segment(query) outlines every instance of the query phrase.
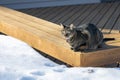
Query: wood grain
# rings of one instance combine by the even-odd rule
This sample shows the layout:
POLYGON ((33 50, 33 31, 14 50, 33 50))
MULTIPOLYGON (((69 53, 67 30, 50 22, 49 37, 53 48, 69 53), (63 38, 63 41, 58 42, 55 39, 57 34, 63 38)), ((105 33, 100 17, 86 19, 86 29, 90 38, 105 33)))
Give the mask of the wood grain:
POLYGON ((26 14, 13 10, 4 7, 0 7, 0 32, 4 33, 8 35, 12 36, 25 42, 31 46, 45 53, 62 61, 73 66, 100 66, 106 64, 108 64, 120 61, 120 36, 119 38, 120 34, 119 33, 109 34, 104 34, 104 37, 113 38, 114 36, 115 40, 113 41, 106 42, 107 45, 112 46, 113 46, 111 49, 111 47, 107 49, 101 49, 96 51, 88 52, 75 52, 71 50, 69 45, 68 44, 61 35, 60 32, 61 28, 59 25, 43 20, 26 14))

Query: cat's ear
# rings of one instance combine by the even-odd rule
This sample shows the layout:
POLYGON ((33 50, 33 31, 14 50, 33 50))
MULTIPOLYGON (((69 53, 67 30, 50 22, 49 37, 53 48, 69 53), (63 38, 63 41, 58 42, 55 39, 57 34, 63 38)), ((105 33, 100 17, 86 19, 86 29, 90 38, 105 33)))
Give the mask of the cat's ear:
POLYGON ((64 28, 67 27, 61 23, 60 22, 60 26, 64 28))
POLYGON ((71 23, 70 28, 71 30, 75 28, 76 27, 72 24, 71 23))

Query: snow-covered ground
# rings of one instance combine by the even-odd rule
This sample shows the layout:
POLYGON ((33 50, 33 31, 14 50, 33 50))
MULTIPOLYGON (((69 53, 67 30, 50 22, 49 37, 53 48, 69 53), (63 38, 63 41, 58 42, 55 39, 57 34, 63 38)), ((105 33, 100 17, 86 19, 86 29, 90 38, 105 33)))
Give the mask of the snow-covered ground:
POLYGON ((65 79, 70 80, 120 80, 120 69, 118 68, 101 68, 89 67, 85 68, 81 67, 77 67, 69 68, 64 65, 59 65, 42 56, 28 45, 25 43, 21 41, 8 36, 0 35, 0 80, 67 80, 65 79))

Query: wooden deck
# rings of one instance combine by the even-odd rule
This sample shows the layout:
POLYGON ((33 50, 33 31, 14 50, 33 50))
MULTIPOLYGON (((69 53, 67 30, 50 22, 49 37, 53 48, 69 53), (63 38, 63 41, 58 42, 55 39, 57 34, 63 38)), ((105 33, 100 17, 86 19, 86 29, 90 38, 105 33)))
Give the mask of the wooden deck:
POLYGON ((94 4, 78 5, 68 6, 56 7, 40 8, 31 9, 27 9, 19 10, 20 11, 31 15, 48 21, 58 24, 63 23, 67 25, 71 24, 72 23, 77 26, 85 23, 89 23, 89 22, 94 24, 98 26, 97 27, 101 28, 102 31, 107 33, 114 32, 112 33, 116 32, 118 33, 120 29, 120 2, 115 2, 117 3, 102 3, 94 4), (110 29, 108 30, 106 32, 106 29, 110 29))
MULTIPOLYGON (((118 8, 119 3, 106 3, 104 4, 99 4, 85 5, 69 6, 70 9, 68 9, 68 6, 64 6, 61 11, 65 11, 67 16, 64 15, 66 14, 61 13, 61 14, 57 12, 52 15, 53 11, 52 11, 48 13, 46 11, 50 10, 50 9, 55 11, 59 9, 57 8, 61 9, 61 7, 57 7, 53 9, 52 7, 50 8, 46 8, 36 9, 38 11, 37 13, 39 13, 41 12, 41 15, 45 20, 28 15, 14 10, 3 7, 0 7, 0 32, 1 32, 19 39, 27 43, 33 47, 43 52, 60 60, 64 62, 73 66, 99 66, 113 63, 118 62, 120 61, 120 35, 119 30, 117 30, 119 26, 120 17, 119 16, 115 17, 113 18, 113 13, 115 14, 114 16, 119 13, 116 12, 116 10, 120 8, 118 8), (90 52, 84 53, 86 52, 75 52, 71 50, 70 51, 70 46, 66 42, 64 38, 61 34, 61 27, 58 25, 57 24, 62 23, 68 24, 73 23, 76 25, 79 25, 80 23, 74 20, 81 20, 81 24, 89 20, 95 22, 93 23, 98 22, 97 24, 100 22, 103 23, 106 21, 107 21, 104 25, 108 25, 108 22, 111 24, 109 21, 112 20, 111 22, 114 22, 114 25, 118 25, 116 30, 114 30, 113 29, 116 29, 113 27, 112 30, 112 34, 104 34, 104 37, 114 37, 115 39, 114 41, 110 41, 106 43, 107 45, 108 43, 109 47, 108 49, 101 49, 96 51, 90 52), (105 4, 111 6, 111 8, 109 9, 106 9, 106 15, 96 11, 98 10, 94 9, 99 7, 99 5, 104 5, 105 7, 105 4), (71 10, 75 10, 78 8, 74 9, 73 7, 78 7, 76 6, 81 7, 80 13, 84 16, 79 15, 79 18, 78 16, 79 12, 78 14, 76 10, 76 19, 75 18, 75 13, 74 16, 72 11, 71 13, 71 10), (112 9, 113 4, 117 6, 116 8, 111 15, 107 16, 109 10, 111 11, 112 9), (52 22, 51 23, 49 19, 48 21, 48 17, 51 18, 52 22), (53 20, 54 20, 56 24, 53 23, 52 24, 53 20), (110 16, 109 20, 106 19, 110 16), (71 19, 67 19, 70 17, 72 17, 71 19), (89 8, 91 5, 93 7, 89 8), (99 15, 99 17, 97 17, 98 13, 99 15), (102 19, 104 19, 104 21, 102 22, 102 19), (106 16, 106 18, 102 17, 105 16, 106 16), (94 21, 93 21, 93 17, 94 17, 94 21), (96 20, 101 19, 98 21, 96 20), (88 8, 90 9, 88 10, 87 10, 88 8), (55 16, 56 13, 56 18, 55 16), (85 16, 88 15, 90 16, 85 16), (94 15, 93 14, 94 11, 94 15), (57 15, 58 13, 58 17, 57 15), (46 16, 47 14, 47 18, 46 16), (115 18, 115 22, 114 19, 115 18)), ((32 13, 36 13, 36 12, 34 8, 32 13)), ((103 27, 101 27, 101 29, 104 28, 104 29, 106 32, 105 27, 107 26, 103 27)), ((31 9, 27 11, 29 13, 30 13, 31 9)), ((100 10, 104 10, 102 7, 100 10)), ((20 10, 22 11, 26 11, 27 10, 20 10)), ((40 14, 39 14, 35 16, 39 16, 40 14)))

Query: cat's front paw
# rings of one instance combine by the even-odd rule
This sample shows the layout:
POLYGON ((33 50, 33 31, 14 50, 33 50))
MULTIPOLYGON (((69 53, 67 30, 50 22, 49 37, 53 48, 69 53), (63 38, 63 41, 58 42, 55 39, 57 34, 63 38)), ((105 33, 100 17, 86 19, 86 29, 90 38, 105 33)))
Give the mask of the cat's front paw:
POLYGON ((78 50, 76 49, 72 47, 71 46, 71 50, 73 50, 75 52, 78 50))
POLYGON ((73 47, 73 51, 76 52, 79 50, 75 48, 74 49, 73 47))

